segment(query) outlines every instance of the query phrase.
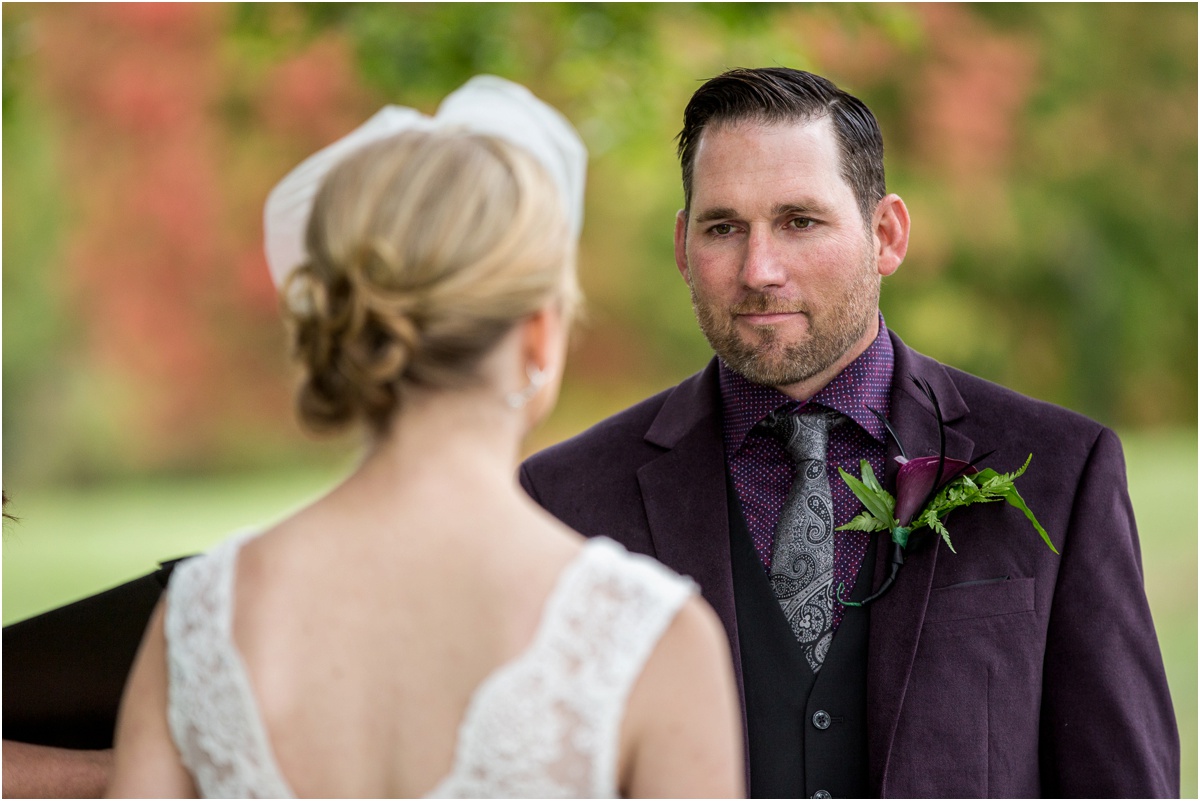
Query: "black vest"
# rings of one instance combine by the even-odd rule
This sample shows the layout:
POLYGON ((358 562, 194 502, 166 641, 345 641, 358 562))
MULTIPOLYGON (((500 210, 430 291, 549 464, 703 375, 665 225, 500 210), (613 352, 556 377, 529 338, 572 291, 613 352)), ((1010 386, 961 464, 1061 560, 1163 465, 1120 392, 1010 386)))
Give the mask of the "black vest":
MULTIPOLYGON (((868 792, 866 742, 866 671, 869 609, 847 608, 819 673, 813 674, 770 588, 767 572, 755 551, 733 487, 728 481, 732 570, 743 679, 749 749, 750 797, 755 798, 804 797, 830 798, 865 797, 868 792)), ((869 547, 850 599, 861 600, 870 590, 875 548, 869 547)))

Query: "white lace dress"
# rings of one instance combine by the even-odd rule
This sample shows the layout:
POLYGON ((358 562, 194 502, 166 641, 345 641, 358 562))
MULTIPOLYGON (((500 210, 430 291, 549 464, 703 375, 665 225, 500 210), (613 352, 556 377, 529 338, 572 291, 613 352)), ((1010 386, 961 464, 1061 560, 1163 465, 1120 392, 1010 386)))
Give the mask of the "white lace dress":
MULTIPOLYGON (((631 554, 609 539, 595 537, 563 571, 546 602, 534 639, 523 652, 491 673, 474 691, 460 728, 451 771, 430 794, 435 797, 615 797, 619 732, 628 694, 661 635, 696 586, 647 557, 631 554)), ((203 797, 290 797, 294 795, 275 761, 244 664, 231 636, 237 552, 250 534, 229 539, 206 555, 179 565, 170 581, 165 622, 169 668, 169 725, 177 746, 203 797)))

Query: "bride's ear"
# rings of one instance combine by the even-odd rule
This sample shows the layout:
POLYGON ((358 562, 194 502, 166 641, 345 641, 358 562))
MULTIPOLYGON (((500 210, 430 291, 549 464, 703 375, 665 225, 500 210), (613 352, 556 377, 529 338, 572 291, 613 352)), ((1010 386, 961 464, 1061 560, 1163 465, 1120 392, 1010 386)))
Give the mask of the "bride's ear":
POLYGON ((556 402, 564 366, 568 324, 560 303, 552 302, 546 304, 529 316, 520 324, 519 347, 522 357, 520 367, 521 373, 520 380, 524 383, 534 381, 538 384, 528 404, 530 426, 536 425, 547 415, 556 402))
POLYGON ((566 323, 563 313, 558 303, 548 303, 533 313, 522 322, 521 347, 525 365, 529 365, 544 373, 561 376, 564 358, 566 334, 566 323))

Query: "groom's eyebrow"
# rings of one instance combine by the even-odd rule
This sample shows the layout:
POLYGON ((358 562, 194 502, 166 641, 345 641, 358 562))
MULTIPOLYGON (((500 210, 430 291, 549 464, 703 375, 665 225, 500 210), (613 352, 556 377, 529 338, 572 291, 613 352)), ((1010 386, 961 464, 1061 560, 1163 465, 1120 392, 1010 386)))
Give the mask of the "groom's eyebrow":
POLYGON ((811 201, 806 201, 799 203, 787 203, 778 205, 773 209, 775 216, 780 217, 792 214, 804 216, 812 215, 821 216, 828 216, 830 213, 828 208, 819 203, 811 201))
MULTIPOLYGON (((797 203, 785 203, 776 205, 771 211, 777 218, 791 214, 803 216, 813 215, 820 216, 827 216, 831 213, 826 207, 819 203, 811 201, 804 201, 797 203)), ((696 223, 703 223, 716 220, 739 219, 739 213, 731 207, 715 207, 698 212, 692 220, 696 223)))
POLYGON ((701 212, 694 217, 694 222, 699 223, 722 219, 738 218, 738 214, 734 209, 727 207, 715 207, 701 212))

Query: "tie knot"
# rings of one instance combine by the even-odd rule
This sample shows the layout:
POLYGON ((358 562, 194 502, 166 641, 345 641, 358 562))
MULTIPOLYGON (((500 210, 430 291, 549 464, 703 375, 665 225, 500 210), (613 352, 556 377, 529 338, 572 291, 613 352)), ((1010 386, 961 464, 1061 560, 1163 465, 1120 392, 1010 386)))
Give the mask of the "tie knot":
POLYGON ((778 439, 795 462, 815 460, 825 462, 829 433, 845 419, 841 413, 834 410, 816 407, 801 413, 791 414, 774 411, 758 424, 765 432, 778 439))

